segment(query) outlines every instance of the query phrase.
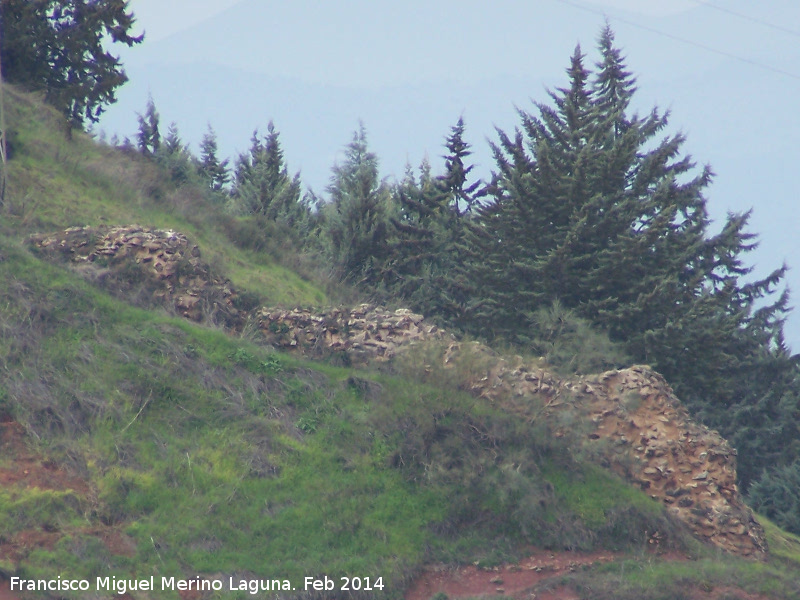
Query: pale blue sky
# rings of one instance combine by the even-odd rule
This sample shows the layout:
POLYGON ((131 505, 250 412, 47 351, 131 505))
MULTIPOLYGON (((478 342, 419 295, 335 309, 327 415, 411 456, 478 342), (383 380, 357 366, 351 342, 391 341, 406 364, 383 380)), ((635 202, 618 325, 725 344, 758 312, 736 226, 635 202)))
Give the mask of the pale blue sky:
MULTIPOLYGON (((146 24, 149 42, 159 40, 179 32, 221 13, 243 0, 172 0, 168 2, 161 0, 131 0, 130 5, 140 22, 146 24)), ((683 12, 698 5, 691 0, 629 0, 599 1, 587 0, 584 5, 602 9, 624 10, 634 14, 654 16, 663 16, 683 12)))
MULTIPOLYGON (((271 118, 280 131, 290 170, 300 170, 304 183, 319 193, 326 187, 332 165, 362 118, 386 177, 401 177, 406 162, 416 165, 427 155, 437 167, 443 138, 459 116, 464 115, 478 173, 485 178, 493 167, 486 140, 495 138, 494 125, 510 131, 517 123, 514 106, 531 109, 530 100, 547 101, 546 89, 562 85, 569 56, 578 41, 593 64, 595 40, 606 15, 639 81, 636 107, 643 112, 655 106, 671 109, 672 130, 687 134, 686 150, 701 164, 710 163, 718 177, 708 191, 709 207, 718 224, 727 212, 754 209, 751 230, 761 235, 762 247, 750 256, 761 276, 785 261, 792 267, 788 282, 800 299, 800 240, 797 231, 798 198, 794 178, 800 159, 797 99, 800 95, 800 4, 794 0, 753 3, 746 0, 491 0, 408 0, 404 2, 295 0, 291 2, 256 0, 132 0, 130 6, 147 35, 144 45, 122 53, 131 80, 101 123, 107 134, 134 135, 137 111, 142 112, 151 92, 165 127, 172 120, 195 149, 209 122, 215 127, 222 152, 231 157, 247 149, 253 129, 264 131, 271 118)), ((792 318, 788 332, 795 349, 800 349, 800 313, 792 318)))

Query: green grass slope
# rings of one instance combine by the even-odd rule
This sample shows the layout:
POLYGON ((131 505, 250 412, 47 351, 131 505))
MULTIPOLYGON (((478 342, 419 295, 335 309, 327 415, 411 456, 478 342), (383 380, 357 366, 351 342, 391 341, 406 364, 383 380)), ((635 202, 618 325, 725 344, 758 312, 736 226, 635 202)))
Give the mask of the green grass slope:
MULTIPOLYGON (((543 425, 527 423, 459 390, 457 378, 434 386, 407 364, 378 370, 356 370, 279 354, 250 339, 203 327, 164 313, 131 306, 92 286, 66 267, 45 263, 23 243, 27 233, 70 226, 136 222, 188 232, 237 285, 270 303, 317 304, 325 302, 324 292, 268 255, 234 245, 230 234, 243 224, 226 217, 196 190, 171 188, 153 165, 77 135, 66 141, 54 114, 27 95, 11 90, 5 104, 13 130, 9 193, 0 223, 0 424, 19 423, 26 433, 26 448, 0 440, 0 575, 32 578, 177 577, 288 579, 294 589, 282 597, 402 597, 406 585, 428 562, 496 564, 521 557, 533 545, 556 549, 615 549, 630 552, 631 561, 586 571, 570 581, 584 598, 607 597, 614 586, 639 599, 662 598, 666 579, 700 584, 713 577, 774 598, 797 598, 798 543, 775 528, 768 529, 782 549, 767 565, 747 563, 711 553, 692 540, 647 496, 571 453, 568 440, 551 438, 543 425), (303 592, 304 577, 366 577, 383 588, 351 593, 303 592), (702 570, 679 569, 648 552, 653 533, 660 532, 663 546, 698 557, 702 570), (25 477, 35 470, 46 474, 39 483, 25 477)), ((176 592, 133 593, 133 597, 178 597, 176 592)), ((260 597, 242 590, 223 597, 260 597)), ((88 597, 80 592, 59 592, 63 598, 88 597)))
POLYGON ((83 477, 92 492, 37 490, 17 483, 0 491, 0 520, 6 541, 31 531, 57 532, 57 542, 50 548, 37 547, 4 567, 7 573, 31 577, 128 575, 229 576, 239 573, 287 578, 299 587, 306 575, 351 575, 383 577, 388 597, 397 597, 407 579, 427 560, 498 562, 515 556, 526 543, 554 547, 645 546, 645 529, 669 527, 658 506, 599 469, 578 464, 537 430, 458 391, 413 384, 399 376, 305 362, 167 315, 126 306, 60 268, 41 262, 13 243, 0 244, 0 278, 10 284, 0 295, 2 386, 2 412, 25 427, 41 455, 83 477), (103 545, 98 532, 112 528, 122 533, 136 548, 129 556, 116 555, 103 545), (598 493, 582 497, 572 493, 579 483, 598 493))
MULTIPOLYGON (((73 226, 123 225, 135 223, 140 225, 181 231, 189 236, 206 251, 206 259, 220 271, 224 271, 236 286, 260 296, 264 303, 272 305, 320 305, 326 302, 325 293, 317 286, 284 266, 274 256, 284 251, 287 239, 269 240, 270 231, 260 231, 253 222, 228 216, 200 190, 191 186, 175 186, 154 163, 136 154, 98 143, 81 132, 73 132, 69 140, 64 131, 61 116, 32 96, 18 91, 12 86, 6 86, 5 108, 9 131, 9 180, 5 211, 0 225, 18 239, 27 233, 55 231, 73 226), (266 246, 273 253, 252 251, 253 246, 266 246)), ((284 263, 291 263, 292 256, 281 256, 284 263)))

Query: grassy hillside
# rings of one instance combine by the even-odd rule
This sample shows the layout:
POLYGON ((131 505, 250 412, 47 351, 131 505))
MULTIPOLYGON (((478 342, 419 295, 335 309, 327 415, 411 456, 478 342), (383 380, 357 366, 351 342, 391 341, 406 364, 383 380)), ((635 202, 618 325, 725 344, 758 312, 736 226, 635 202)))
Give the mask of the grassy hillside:
POLYGON ((52 460, 82 477, 89 491, 32 489, 20 483, 0 491, 0 517, 6 541, 35 529, 58 533, 53 548, 34 548, 18 562, 5 563, 5 572, 47 578, 65 570, 83 577, 124 573, 227 574, 246 572, 263 576, 278 573, 296 582, 309 573, 382 575, 395 594, 424 560, 501 560, 513 557, 526 542, 555 547, 645 546, 644 530, 668 526, 658 506, 601 470, 573 463, 565 449, 551 445, 544 434, 457 391, 410 384, 405 378, 303 362, 170 316, 123 305, 69 273, 40 261, 12 243, 1 245, 0 277, 11 284, 0 295, 3 334, 0 356, 5 370, 0 394, 6 414, 24 426, 43 461, 52 460), (100 541, 109 527, 131 539, 135 550, 130 556, 113 555, 100 541), (580 484, 591 493, 574 494, 580 484))
MULTIPOLYGON (((254 230, 254 224, 228 216, 199 190, 191 186, 180 187, 173 184, 157 166, 135 153, 96 143, 88 135, 75 131, 69 140, 64 132, 61 116, 29 95, 21 93, 10 86, 6 88, 6 118, 9 124, 10 155, 8 199, 2 225, 18 239, 27 233, 52 231, 72 226, 138 224, 182 231, 203 248, 210 263, 229 277, 235 285, 261 296, 265 303, 273 305, 320 305, 326 302, 324 291, 279 263, 275 256, 283 254, 287 239, 265 239, 271 232, 254 230), (248 245, 265 247, 272 252, 258 252, 247 249, 248 245)), ((292 256, 283 256, 287 263, 292 256)))
MULTIPOLYGON (((458 376, 433 385, 411 364, 390 365, 380 371, 349 369, 274 352, 250 338, 196 325, 160 310, 146 310, 115 299, 65 267, 44 262, 24 244, 26 234, 80 225, 136 223, 185 231, 238 287, 259 295, 265 304, 325 304, 322 287, 289 270, 289 258, 236 246, 234 240, 249 223, 227 217, 197 189, 172 187, 153 164, 77 134, 66 140, 55 115, 32 98, 11 89, 6 104, 12 135, 9 196, 0 218, 0 448, 0 573, 7 578, 181 577, 289 579, 299 596, 306 576, 381 578, 383 589, 351 594, 357 597, 401 598, 410 580, 428 563, 495 565, 520 558, 534 546, 555 549, 611 549, 626 552, 625 559, 565 578, 584 598, 679 598, 680 590, 722 582, 776 598, 797 598, 798 541, 770 526, 769 533, 779 549, 768 564, 746 563, 707 550, 667 517, 661 506, 602 469, 574 456, 566 438, 553 439, 544 425, 525 422, 461 391, 458 376), (697 560, 672 564, 651 552, 654 532, 659 532, 660 547, 697 560)), ((224 597, 254 597, 244 590, 224 597)), ((63 592, 63 597, 87 597, 79 592, 63 592)), ((150 596, 178 597, 173 591, 150 596)))

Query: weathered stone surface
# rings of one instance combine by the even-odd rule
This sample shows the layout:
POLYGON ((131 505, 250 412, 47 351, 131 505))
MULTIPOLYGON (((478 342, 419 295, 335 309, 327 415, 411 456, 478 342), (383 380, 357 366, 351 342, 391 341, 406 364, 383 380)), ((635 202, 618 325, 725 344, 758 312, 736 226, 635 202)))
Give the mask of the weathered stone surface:
MULTIPOLYGON (((423 341, 439 340, 448 345, 444 358, 445 365, 455 363, 466 351, 481 358, 487 373, 471 383, 470 392, 496 403, 503 403, 514 397, 517 404, 535 398, 543 413, 557 417, 559 411, 576 409, 594 429, 587 436, 587 444, 609 444, 614 450, 605 453, 611 468, 623 477, 647 491, 650 496, 663 502, 674 515, 688 525, 698 537, 734 554, 756 558, 764 555, 767 549, 764 533, 739 495, 736 484, 735 450, 716 432, 694 422, 664 379, 645 365, 574 380, 561 380, 535 364, 512 363, 479 343, 471 343, 465 347, 444 331, 434 328, 430 335, 421 317, 402 311, 388 312, 371 305, 363 305, 351 310, 340 309, 317 314, 302 310, 280 311, 261 309, 259 323, 272 342, 286 348, 305 351, 322 347, 348 352, 355 359, 387 360, 423 341), (380 329, 380 345, 370 345, 368 336, 380 329)), ((554 435, 563 436, 568 432, 556 430, 554 435)))
POLYGON ((362 362, 371 360, 386 361, 395 356, 398 350, 415 343, 437 339, 452 338, 436 327, 423 323, 423 317, 406 309, 391 311, 369 304, 362 304, 351 309, 339 308, 323 313, 317 313, 304 309, 278 310, 263 307, 256 314, 256 322, 270 343, 278 347, 309 352, 316 350, 324 350, 347 353, 351 361, 362 362))
MULTIPOLYGON (((171 305, 183 316, 198 321, 215 314, 224 314, 223 325, 235 329, 251 318, 273 346, 301 353, 342 352, 353 362, 386 361, 424 342, 437 341, 445 345, 444 368, 457 363, 465 356, 483 370, 467 384, 470 393, 523 414, 525 418, 554 417, 551 422, 558 423, 560 413, 581 418, 589 429, 582 442, 596 449, 613 470, 663 503, 701 539, 740 556, 761 557, 768 551, 763 531, 739 495, 736 483, 736 452, 718 433, 694 422, 664 379, 645 365, 572 380, 560 380, 535 362, 527 363, 518 357, 502 357, 480 343, 461 344, 450 334, 425 322, 423 316, 404 309, 391 311, 369 304, 320 312, 298 309, 260 308, 249 314, 234 307, 238 294, 229 281, 211 275, 208 266, 200 261, 201 252, 180 233, 131 226, 111 228, 71 228, 57 234, 32 236, 31 242, 48 253, 62 253, 73 263, 91 265, 96 280, 103 269, 135 265, 153 285, 153 297, 171 305)), ((554 435, 562 437, 571 432, 555 426, 554 435)))
POLYGON ((651 495, 665 502, 676 516, 688 524, 698 536, 725 550, 742 556, 753 557, 763 556, 767 549, 764 532, 740 497, 736 484, 735 450, 716 432, 694 422, 664 379, 648 367, 636 366, 629 369, 613 371, 586 379, 599 390, 598 394, 585 394, 576 399, 593 415, 600 415, 604 439, 618 440, 628 431, 631 420, 641 424, 640 430, 649 430, 642 438, 650 438, 652 433, 658 433, 658 442, 649 441, 648 449, 659 450, 636 457, 629 453, 627 460, 612 462, 612 468, 625 478, 646 482, 642 487, 651 495), (608 406, 621 403, 631 391, 642 395, 642 402, 624 420, 615 414, 608 414, 608 406))
POLYGON ((106 287, 121 294, 128 292, 132 280, 141 279, 154 302, 170 305, 181 315, 194 321, 211 320, 233 328, 241 328, 246 316, 234 306, 238 295, 228 280, 212 274, 207 263, 202 262, 200 248, 190 243, 184 234, 170 230, 160 230, 131 225, 122 227, 73 227, 57 233, 31 236, 30 240, 33 245, 50 254, 58 253, 77 266, 87 277, 98 280, 114 280, 114 284, 107 283, 106 287))

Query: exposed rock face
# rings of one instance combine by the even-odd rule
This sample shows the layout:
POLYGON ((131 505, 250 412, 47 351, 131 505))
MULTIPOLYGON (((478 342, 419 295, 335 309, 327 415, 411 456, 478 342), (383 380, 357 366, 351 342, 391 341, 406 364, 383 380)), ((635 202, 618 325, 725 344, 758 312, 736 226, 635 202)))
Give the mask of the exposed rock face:
POLYGON ((638 485, 654 498, 664 502, 670 511, 689 525, 696 535, 727 551, 744 556, 757 556, 767 551, 763 529, 753 520, 752 511, 742 503, 736 484, 736 451, 716 432, 694 422, 680 403, 663 377, 646 367, 639 366, 587 378, 573 387, 579 402, 583 403, 596 430, 589 437, 599 442, 606 439, 615 458, 611 464, 620 474, 638 485))
MULTIPOLYGON (((121 269, 126 264, 135 264, 153 284, 153 295, 172 304, 182 316, 201 321, 212 310, 224 315, 224 325, 238 329, 247 317, 253 319, 272 345, 304 353, 341 352, 354 362, 385 361, 424 342, 442 343, 444 367, 466 358, 480 371, 469 383, 469 391, 531 419, 571 414, 578 418, 583 441, 612 469, 662 502, 701 539, 725 550, 746 557, 762 557, 767 550, 764 533, 742 501, 736 486, 736 452, 719 434, 692 421, 664 379, 648 367, 640 366, 577 379, 561 380, 534 363, 502 357, 480 343, 459 344, 452 335, 425 322, 423 317, 404 309, 392 311, 369 305, 318 312, 261 308, 249 314, 234 307, 238 294, 227 280, 211 276, 197 249, 180 233, 131 226, 105 229, 72 228, 56 235, 33 236, 32 242, 41 249, 63 253, 73 262, 92 266, 90 275, 99 280, 102 269, 121 269)), ((567 434, 556 427, 555 435, 567 434)))
MULTIPOLYGON (((464 350, 485 356, 486 374, 471 385, 471 392, 519 412, 528 419, 556 417, 569 411, 579 419, 579 427, 588 447, 593 449, 612 470, 667 506, 669 511, 687 525, 698 538, 737 555, 755 558, 763 557, 768 550, 764 532, 742 500, 736 484, 736 451, 716 432, 693 421, 663 377, 645 365, 571 380, 560 380, 541 367, 518 360, 513 364, 480 344, 474 343, 465 348, 457 342, 449 345, 444 361, 457 363, 464 350)), ((566 435, 565 431, 556 429, 555 435, 566 435)))
POLYGON ((426 324, 422 316, 403 309, 391 313, 366 304, 352 310, 338 309, 322 314, 304 310, 278 311, 261 308, 258 323, 273 344, 307 353, 322 350, 346 352, 353 360, 386 360, 422 342, 437 340, 446 345, 444 364, 456 364, 465 353, 486 373, 470 383, 470 392, 521 413, 527 418, 556 417, 569 410, 586 424, 585 443, 596 450, 610 468, 664 504, 702 540, 742 557, 761 557, 767 550, 764 533, 739 495, 736 483, 736 452, 718 433, 692 421, 662 376, 643 365, 574 380, 561 380, 536 365, 510 362, 480 343, 462 345, 441 329, 426 324))

